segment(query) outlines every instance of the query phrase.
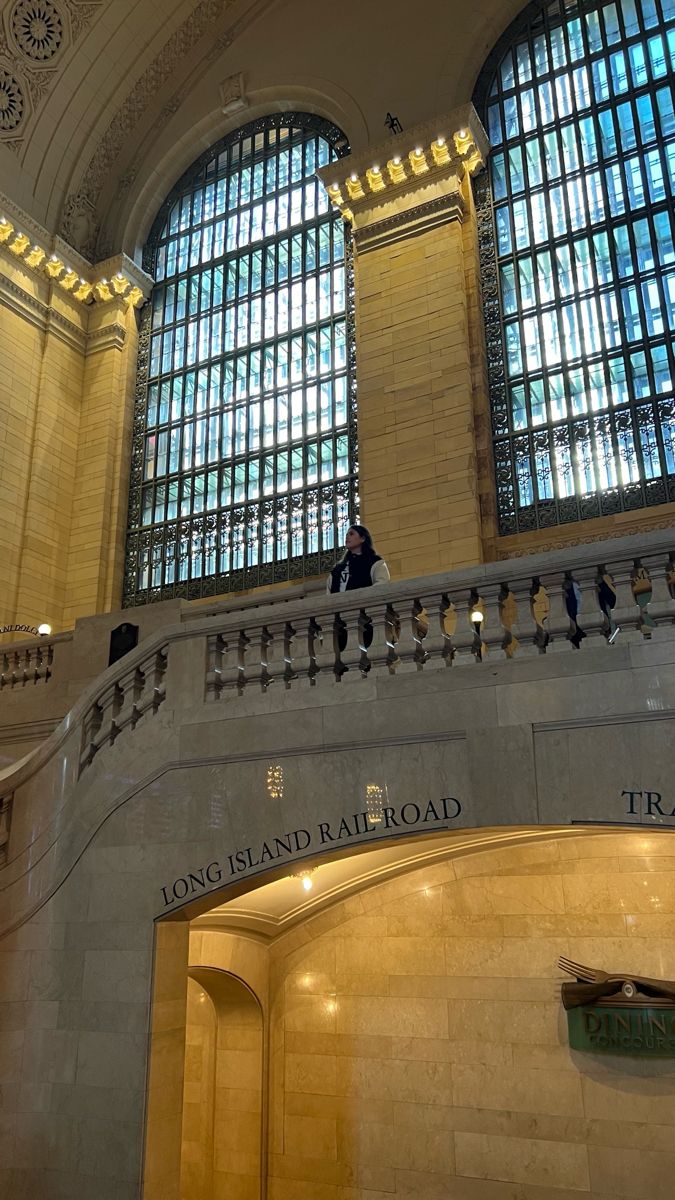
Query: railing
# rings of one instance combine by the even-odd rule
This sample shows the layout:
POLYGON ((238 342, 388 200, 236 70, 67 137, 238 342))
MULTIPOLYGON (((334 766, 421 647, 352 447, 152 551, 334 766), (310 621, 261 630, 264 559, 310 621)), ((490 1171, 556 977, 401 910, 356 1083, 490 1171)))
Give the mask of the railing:
MULTIPOLYGON (((241 620, 224 619, 219 630, 208 635, 206 697, 210 700, 259 688, 265 691, 274 683, 290 689, 305 682, 314 687, 323 677, 339 682, 375 672, 393 674, 482 662, 490 655, 509 659, 603 643, 611 645, 633 633, 648 641, 658 625, 675 623, 675 553, 659 548, 638 557, 598 560, 596 548, 586 546, 582 552, 556 554, 556 559, 577 559, 577 565, 542 570, 544 556, 489 565, 475 570, 341 594, 317 600, 285 619, 271 612, 269 621, 260 613, 241 614, 241 620)), ((601 550, 615 549, 610 541, 601 550)))
POLYGON ((153 650, 125 669, 122 662, 119 677, 110 681, 102 690, 84 716, 80 772, 93 761, 94 757, 103 746, 113 744, 126 729, 134 729, 140 720, 148 713, 156 713, 166 696, 165 678, 167 663, 167 646, 157 650, 153 650))
MULTIPOLYGON (((89 684, 53 733, 37 749, 12 766, 0 768, 0 869, 7 888, 39 863, 41 897, 50 892, 105 814, 112 779, 116 788, 129 785, 134 773, 160 769, 172 752, 173 735, 184 725, 214 720, 213 702, 229 701, 230 713, 243 712, 270 711, 268 693, 307 690, 313 704, 330 703, 329 689, 346 689, 357 699, 361 689, 374 700, 373 684, 384 683, 383 696, 395 692, 398 675, 442 670, 450 682, 458 672, 480 672, 486 659, 499 666, 499 684, 528 679, 527 658, 565 654, 589 658, 585 672, 603 672, 621 643, 637 647, 636 663, 659 662, 659 648, 644 658, 643 643, 664 639, 664 662, 672 658, 675 620, 675 558, 669 532, 632 537, 335 595, 310 590, 305 596, 290 588, 267 596, 222 602, 206 613, 196 607, 166 613, 175 623, 163 626, 89 684), (134 750, 134 730, 140 725, 150 731, 139 757, 134 750), (128 745, 129 759, 109 760, 120 740, 128 745), (52 859, 51 849, 62 843, 64 860, 52 859)), ((71 647, 63 647, 62 677, 66 679, 71 647)), ((38 902, 33 891, 24 897, 26 914, 38 902)), ((296 719, 300 722, 308 703, 299 700, 296 719)), ((643 699, 636 699, 636 710, 647 712, 643 699)), ((632 660, 623 652, 622 666, 629 669, 632 660)), ((97 633, 88 623, 88 645, 97 633)), ((551 679, 560 673, 551 662, 551 679)))
POLYGON ((52 666, 54 658, 54 642, 41 639, 40 642, 32 642, 27 645, 11 646, 4 650, 0 646, 0 694, 3 690, 28 687, 48 683, 52 675, 52 666))
MULTIPOLYGON (((269 596, 226 601, 205 615, 195 607, 180 613, 180 621, 146 639, 87 688, 67 718, 29 760, 0 772, 0 798, 5 807, 0 832, 8 826, 9 798, 17 784, 57 752, 65 736, 80 725, 79 778, 103 749, 160 709, 166 698, 171 709, 179 709, 262 691, 323 686, 350 686, 364 679, 481 664, 487 659, 509 661, 564 651, 585 653, 592 646, 610 647, 625 640, 649 640, 662 626, 675 624, 675 554, 670 548, 670 533, 659 532, 486 565, 461 571, 334 595, 324 595, 314 588, 308 596, 291 589, 269 596), (183 643, 186 649, 181 667, 171 674, 172 657, 183 643)), ((36 651, 33 646, 21 669, 29 677, 36 651)), ((47 672, 51 654, 45 653, 38 669, 47 672)))

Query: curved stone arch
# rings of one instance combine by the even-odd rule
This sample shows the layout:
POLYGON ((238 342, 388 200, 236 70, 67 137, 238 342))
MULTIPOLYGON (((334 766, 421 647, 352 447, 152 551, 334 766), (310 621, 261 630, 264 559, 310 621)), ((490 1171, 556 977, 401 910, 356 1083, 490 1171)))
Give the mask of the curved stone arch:
POLYGON ((108 243, 140 262, 142 251, 156 216, 176 182, 198 157, 219 141, 251 121, 270 115, 290 111, 307 112, 323 118, 341 129, 352 146, 367 144, 368 128, 364 115, 355 98, 331 81, 311 76, 286 80, 282 78, 246 93, 245 104, 225 116, 221 108, 214 109, 176 135, 177 115, 157 140, 155 153, 144 161, 143 170, 133 179, 126 199, 120 204, 119 192, 113 196, 102 223, 104 236, 108 243))

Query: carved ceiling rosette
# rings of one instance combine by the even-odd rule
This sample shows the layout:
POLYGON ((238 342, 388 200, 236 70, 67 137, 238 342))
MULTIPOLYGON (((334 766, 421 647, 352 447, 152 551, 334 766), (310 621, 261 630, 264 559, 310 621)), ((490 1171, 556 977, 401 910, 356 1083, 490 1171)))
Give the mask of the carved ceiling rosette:
POLYGON ((66 39, 67 20, 51 0, 17 0, 10 11, 8 22, 12 37, 20 53, 32 62, 43 64, 54 58, 62 48, 66 39))
POLYGON ((25 77, 17 70, 9 59, 3 58, 0 62, 0 139, 6 144, 10 144, 23 135, 25 124, 32 110, 30 94, 25 77))

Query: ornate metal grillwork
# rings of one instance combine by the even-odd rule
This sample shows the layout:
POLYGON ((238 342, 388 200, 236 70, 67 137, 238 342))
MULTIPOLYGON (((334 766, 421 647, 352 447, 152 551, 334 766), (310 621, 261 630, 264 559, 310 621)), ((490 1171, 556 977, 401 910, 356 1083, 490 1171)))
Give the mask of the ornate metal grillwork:
POLYGON ((490 171, 476 185, 500 532, 508 534, 675 500, 675 421, 673 332, 675 328, 675 5, 672 0, 620 0, 609 2, 532 3, 506 33, 484 68, 473 99, 492 140, 490 171))
POLYGON ((353 277, 350 242, 339 214, 332 213, 314 171, 349 150, 341 130, 312 115, 289 113, 258 120, 229 135, 199 159, 173 189, 158 216, 145 251, 144 265, 156 280, 151 303, 144 310, 141 323, 131 477, 124 601, 126 607, 174 597, 197 598, 318 574, 334 563, 335 550, 358 511, 357 487, 353 277))

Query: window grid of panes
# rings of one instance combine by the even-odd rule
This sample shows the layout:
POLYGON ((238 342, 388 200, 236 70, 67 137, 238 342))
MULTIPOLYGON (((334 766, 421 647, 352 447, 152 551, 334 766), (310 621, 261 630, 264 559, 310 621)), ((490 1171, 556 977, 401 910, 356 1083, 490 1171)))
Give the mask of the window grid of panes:
MULTIPOLYGON (((487 65, 477 92, 492 146, 488 200, 496 277, 485 298, 500 533, 505 534, 675 500, 675 427, 673 333, 675 323, 674 189, 675 185, 675 0, 622 0, 604 4, 555 2, 547 6, 532 5, 507 35, 487 65), (497 296, 501 319, 494 318, 497 296)), ((483 272, 489 277, 489 249, 483 272)))
POLYGON ((345 138, 336 127, 310 115, 286 114, 257 121, 224 139, 189 170, 163 206, 146 249, 146 266, 157 282, 142 327, 131 487, 125 604, 136 604, 178 596, 196 598, 319 573, 331 563, 357 510, 352 274, 341 217, 332 210, 314 171, 347 151, 345 138))

